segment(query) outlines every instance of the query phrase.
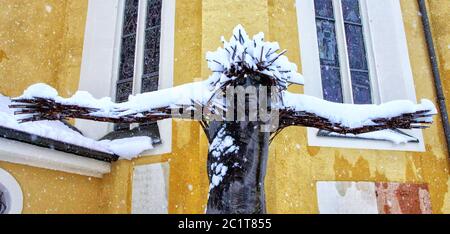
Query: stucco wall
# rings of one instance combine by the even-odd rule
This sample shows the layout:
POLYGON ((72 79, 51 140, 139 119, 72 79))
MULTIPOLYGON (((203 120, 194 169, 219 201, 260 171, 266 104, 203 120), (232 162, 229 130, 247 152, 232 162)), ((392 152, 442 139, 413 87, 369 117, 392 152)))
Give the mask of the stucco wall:
MULTIPOLYGON (((85 17, 87 10, 87 0, 66 1, 56 0, 34 0, 30 1, 16 0, 0 0, 0 68, 0 93, 10 96, 17 96, 28 86, 37 82, 44 82, 57 87, 63 95, 72 94, 78 86, 81 55, 85 22, 85 17)), ((102 180, 93 178, 3 162, 0 162, 0 167, 6 170, 14 176, 21 186, 24 196, 23 213, 103 213, 103 207, 102 200, 98 199, 101 193, 102 180)))
POLYGON ((429 16, 431 21, 433 37, 438 58, 439 62, 439 66, 441 78, 445 89, 445 93, 447 100, 447 109, 450 108, 450 46, 450 25, 448 21, 448 17, 450 14, 450 2, 443 0, 428 0, 428 6, 431 11, 429 16))
MULTIPOLYGON (((428 183, 434 213, 450 213, 449 174, 448 170, 449 164, 440 119, 434 124, 430 129, 424 131, 427 153, 415 153, 309 147, 307 143, 306 129, 297 127, 287 129, 272 143, 266 185, 268 209, 272 213, 318 213, 316 181, 366 181, 428 183)), ((131 161, 120 161, 112 165, 112 173, 101 179, 97 179, 0 162, 0 166, 11 172, 19 181, 24 191, 25 213, 128 213, 131 209, 131 185, 133 166, 159 162, 170 162, 169 213, 203 213, 207 199, 208 185, 206 170, 207 142, 198 123, 174 120, 172 154, 146 157, 131 161)), ((32 83, 45 82, 55 86, 64 95, 71 95, 78 86, 87 0, 48 1, 34 0, 0 0, 0 83, 0 93, 15 96, 32 83)), ((177 0, 176 11, 174 85, 191 82, 196 78, 206 79, 209 74, 204 58, 205 53, 220 46, 220 36, 229 37, 234 26, 239 23, 243 24, 251 35, 260 31, 266 32, 266 39, 280 42, 281 47, 287 49, 290 60, 301 66, 295 7, 295 0, 177 0)), ((401 0, 412 68, 416 85, 417 97, 436 100, 423 32, 416 2, 411 0, 401 0)), ((448 36, 446 18, 450 9, 444 8, 433 0, 431 4, 434 30, 438 35, 440 59, 444 75, 448 73, 448 36)), ((293 87, 291 91, 302 92, 302 87, 293 87)), ((445 0, 435 0, 445 5, 445 0)), ((446 90, 450 89, 446 81, 446 90)))
MULTIPOLYGON (((427 152, 421 153, 341 149, 329 148, 307 147, 306 129, 295 127, 287 129, 272 143, 266 187, 269 213, 317 213, 316 181, 368 181, 418 183, 429 183, 434 213, 449 212, 448 186, 449 180, 447 154, 439 118, 431 129, 424 131, 427 152)), ((203 1, 203 43, 202 48, 203 52, 217 48, 220 44, 219 39, 221 35, 230 36, 231 29, 238 23, 243 24, 251 34, 260 31, 266 32, 271 40, 279 41, 282 47, 288 49, 290 59, 300 65, 299 40, 297 30, 295 0, 243 1, 226 0, 219 4, 215 1, 203 1)), ((416 85, 416 92, 418 97, 436 100, 432 80, 431 72, 427 56, 426 46, 417 5, 415 1, 403 0, 401 2, 412 68, 416 85)), ((203 62, 202 74, 206 76, 208 72, 203 62)), ((300 87, 292 91, 301 91, 300 87)))
MULTIPOLYGON (((414 153, 383 151, 339 149, 329 148, 308 147, 305 128, 289 128, 273 142, 270 165, 271 169, 267 179, 268 207, 271 212, 280 213, 318 213, 316 194, 316 181, 367 181, 419 183, 428 183, 430 187, 433 213, 448 212, 450 201, 448 195, 449 178, 447 153, 440 120, 438 118, 432 128, 424 131, 427 153, 414 153)), ((405 25, 412 68, 418 98, 428 98, 432 100, 436 100, 421 22, 416 1, 402 0, 401 3, 405 25)), ((273 28, 279 33, 274 33, 271 39, 279 41, 283 47, 288 49, 290 58, 295 61, 298 57, 298 40, 295 28, 295 17, 294 0, 282 1, 273 0, 273 12, 270 16, 270 22, 275 22, 273 28)))

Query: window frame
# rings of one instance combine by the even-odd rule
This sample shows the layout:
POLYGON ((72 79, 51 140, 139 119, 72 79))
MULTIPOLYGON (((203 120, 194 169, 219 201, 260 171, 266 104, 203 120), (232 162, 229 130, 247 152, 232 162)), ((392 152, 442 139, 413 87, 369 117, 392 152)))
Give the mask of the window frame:
POLYGON ((54 150, 9 139, 0 138, 0 161, 24 165, 69 173, 92 177, 101 178, 106 174, 111 173, 111 163, 89 158, 74 155, 74 154, 54 150))
MULTIPOLYGON (((338 47, 339 58, 341 63, 341 77, 342 89, 344 103, 354 104, 354 101, 350 63, 348 50, 347 37, 345 30, 345 23, 343 17, 342 0, 333 0, 333 7, 335 15, 336 28, 336 32, 338 47)), ((365 1, 359 1, 359 5, 363 30, 363 37, 364 37, 366 57, 368 65, 371 92, 372 104, 380 104, 380 91, 377 83, 377 79, 375 71, 376 68, 374 64, 374 53, 371 40, 368 21, 367 6, 365 1)))
POLYGON ((8 204, 6 206, 7 213, 4 214, 21 214, 23 209, 23 193, 21 188, 19 184, 15 178, 9 173, 5 170, 1 168, 0 169, 0 188, 1 188, 5 189, 8 196, 5 200, 8 204))
MULTIPOLYGON (((88 5, 88 14, 87 16, 79 90, 89 91, 95 98, 110 97, 114 98, 116 94, 116 85, 119 73, 121 36, 125 0, 89 0, 88 5)), ((175 29, 175 12, 176 0, 162 0, 161 27, 160 61, 159 82, 159 89, 173 88, 174 45, 175 29)), ((158 121, 162 144, 158 145, 157 144, 154 149, 141 153, 146 156, 166 154, 172 152, 172 119, 158 121)), ((79 129, 87 136, 98 140, 114 130, 114 124, 106 123, 99 123, 91 121, 81 120, 76 120, 75 126, 79 129)), ((136 78, 142 73, 142 66, 136 66, 137 61, 143 58, 143 52, 139 48, 135 65, 135 71, 133 93, 139 93, 141 86, 141 80, 136 78)), ((138 36, 138 41, 137 45, 144 47, 143 41, 146 34, 141 32, 138 36)), ((139 10, 140 14, 145 14, 147 0, 139 0, 146 3, 139 10)), ((138 17, 138 24, 145 24, 145 17, 138 17)), ((141 30, 145 30, 141 26, 141 30)))
MULTIPOLYGON (((366 50, 370 76, 373 102, 377 104, 400 99, 410 100, 416 103, 416 97, 414 83, 408 50, 401 7, 399 0, 382 0, 378 1, 360 0, 360 7, 363 24, 366 50)), ((305 78, 305 94, 317 97, 323 98, 323 92, 321 78, 319 51, 317 40, 316 17, 313 0, 296 0, 297 20, 299 30, 300 52, 302 60, 302 71, 305 78)), ((397 145, 386 141, 325 136, 316 129, 308 128, 308 145, 313 146, 344 148, 423 152, 425 152, 422 130, 403 130, 408 134, 419 140, 419 144, 412 142, 405 144, 397 145)), ((352 93, 348 91, 352 83, 343 83, 342 87, 347 86, 347 92, 343 87, 344 103, 352 97, 352 93)), ((344 39, 340 44, 339 53, 347 52, 346 43, 344 39)), ((340 26, 341 30, 337 30, 341 41, 345 28, 340 26)), ((334 0, 334 9, 342 6, 335 4, 341 0, 334 0)), ((342 12, 339 10, 335 17, 342 17, 342 12)), ((348 63, 348 57, 343 61, 348 63)), ((351 77, 345 78, 341 77, 342 81, 351 77)))

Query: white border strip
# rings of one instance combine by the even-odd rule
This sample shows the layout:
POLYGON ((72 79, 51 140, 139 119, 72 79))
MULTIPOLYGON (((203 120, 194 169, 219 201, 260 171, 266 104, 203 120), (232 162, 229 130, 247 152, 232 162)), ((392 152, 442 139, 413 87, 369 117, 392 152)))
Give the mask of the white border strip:
POLYGON ((9 207, 7 207, 8 214, 21 214, 23 209, 23 193, 21 188, 18 182, 17 181, 11 174, 4 170, 0 168, 0 184, 6 188, 9 195, 10 202, 9 207))
POLYGON ((0 138, 0 145, 2 146, 0 149, 0 161, 3 161, 30 166, 42 168, 76 174, 101 178, 105 174, 110 173, 110 163, 100 161, 75 155, 49 149, 11 140, 0 138))

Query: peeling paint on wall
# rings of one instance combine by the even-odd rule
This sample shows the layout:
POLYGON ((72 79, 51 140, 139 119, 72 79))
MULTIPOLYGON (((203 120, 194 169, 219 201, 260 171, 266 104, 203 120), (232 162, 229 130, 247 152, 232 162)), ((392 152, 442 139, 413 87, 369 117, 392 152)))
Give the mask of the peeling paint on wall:
POLYGON ((412 184, 390 183, 376 183, 376 189, 378 206, 380 214, 432 214, 431 207, 430 196, 427 185, 412 184))
POLYGON ((8 60, 9 58, 7 56, 6 52, 4 50, 0 50, 0 62, 2 62, 4 60, 8 60))
POLYGON ((325 214, 432 214, 431 201, 428 186, 424 184, 390 183, 360 182, 317 182, 318 205, 320 213, 325 214))

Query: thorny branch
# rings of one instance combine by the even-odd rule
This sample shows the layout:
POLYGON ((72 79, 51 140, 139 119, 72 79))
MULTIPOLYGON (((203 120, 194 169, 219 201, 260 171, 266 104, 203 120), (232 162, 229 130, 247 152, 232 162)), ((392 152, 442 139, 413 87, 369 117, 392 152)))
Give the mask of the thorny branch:
MULTIPOLYGON (((9 107, 19 109, 15 113, 16 115, 27 114, 26 118, 20 119, 20 122, 27 122, 45 120, 63 120, 71 118, 117 123, 148 123, 170 118, 181 119, 194 119, 200 121, 203 129, 208 129, 208 120, 203 112, 201 116, 195 116, 194 111, 204 108, 201 104, 195 103, 191 105, 176 107, 178 108, 168 107, 157 108, 150 111, 141 113, 126 115, 120 115, 121 112, 125 112, 127 110, 122 110, 109 116, 102 116, 97 114, 98 109, 71 105, 62 104, 50 99, 40 98, 32 99, 14 99, 14 104, 9 107)), ((405 113, 395 117, 372 119, 373 124, 355 128, 346 127, 338 123, 335 123, 328 119, 309 112, 301 111, 300 112, 289 109, 284 109, 280 111, 280 119, 279 128, 274 133, 278 133, 283 129, 290 126, 298 126, 311 127, 341 134, 360 134, 388 129, 421 129, 428 128, 433 122, 422 120, 434 115, 427 110, 420 111, 413 113, 405 113)), ((210 114, 218 114, 213 108, 210 114)))

